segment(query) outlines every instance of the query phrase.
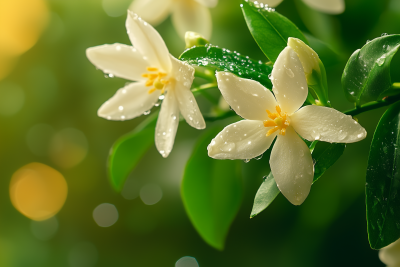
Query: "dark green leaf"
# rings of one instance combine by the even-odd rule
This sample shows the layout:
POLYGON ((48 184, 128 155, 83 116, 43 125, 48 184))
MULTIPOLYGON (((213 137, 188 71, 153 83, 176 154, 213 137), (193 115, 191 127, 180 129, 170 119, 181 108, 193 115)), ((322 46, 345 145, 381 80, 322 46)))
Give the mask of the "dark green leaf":
MULTIPOLYGON (((313 182, 317 181, 325 172, 328 168, 332 166, 340 157, 343 153, 346 146, 345 144, 329 143, 320 143, 319 142, 320 146, 314 149, 314 148, 318 143, 306 141, 307 145, 309 146, 315 163, 314 168, 314 177, 313 182)), ((271 172, 264 180, 257 192, 255 198, 250 218, 254 217, 269 206, 272 202, 280 193, 273 176, 271 172)))
POLYGON ((187 50, 180 56, 180 60, 188 62, 189 64, 207 67, 212 67, 220 71, 228 71, 240 77, 255 80, 259 82, 269 89, 272 89, 272 84, 268 76, 272 70, 272 66, 267 64, 253 60, 247 57, 223 48, 208 45, 204 47, 194 47, 187 50))
POLYGON ((108 170, 111 183, 116 191, 121 191, 125 181, 129 174, 136 166, 144 154, 154 142, 154 132, 157 118, 157 114, 154 113, 139 125, 130 133, 119 138, 112 146, 108 160, 108 170))
POLYGON ((312 155, 313 158, 315 162, 314 169, 314 177, 313 182, 317 181, 325 172, 328 168, 332 166, 341 156, 346 148, 346 144, 334 143, 322 143, 320 142, 321 149, 317 146, 312 155))
POLYGON ((380 249, 399 239, 400 235, 400 155, 399 147, 400 143, 400 123, 399 119, 400 113, 400 101, 389 108, 384 114, 379 122, 373 137, 368 161, 368 165, 366 179, 366 197, 367 219, 369 241, 372 249, 380 249))
POLYGON ((261 49, 271 62, 275 62, 280 53, 287 45, 288 37, 294 37, 300 39, 308 45, 308 42, 300 30, 289 20, 285 17, 269 8, 263 8, 260 6, 255 4, 251 1, 243 1, 241 6, 248 27, 253 37, 261 49))
POLYGON ((181 190, 182 199, 187 213, 192 223, 200 235, 207 243, 215 248, 222 250, 230 226, 240 207, 242 196, 241 166, 241 162, 229 160, 214 160, 207 155, 207 147, 211 141, 218 133, 222 128, 208 130, 198 142, 191 157, 187 163, 184 173, 181 190))
POLYGON ((342 86, 348 99, 353 102, 358 103, 379 100, 379 96, 385 91, 391 89, 390 66, 391 60, 399 48, 400 44, 400 35, 389 35, 377 38, 369 42, 360 49, 354 52, 347 63, 342 76, 342 86))

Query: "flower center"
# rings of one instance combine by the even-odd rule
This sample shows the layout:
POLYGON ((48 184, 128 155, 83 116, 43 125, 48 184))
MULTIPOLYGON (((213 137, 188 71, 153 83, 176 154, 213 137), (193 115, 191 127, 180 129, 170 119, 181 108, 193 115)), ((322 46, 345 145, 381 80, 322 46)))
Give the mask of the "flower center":
POLYGON ((278 130, 280 130, 280 134, 284 136, 286 132, 286 128, 289 126, 290 122, 286 113, 282 113, 281 109, 279 105, 276 106, 276 111, 277 112, 273 113, 268 110, 266 110, 270 119, 268 120, 263 121, 264 126, 267 127, 274 127, 268 131, 266 135, 267 136, 271 135, 273 133, 278 130))
POLYGON ((150 94, 157 90, 161 90, 161 94, 163 94, 165 90, 165 85, 169 83, 169 79, 162 79, 167 76, 167 74, 159 71, 158 68, 152 67, 147 67, 147 69, 148 73, 141 74, 143 75, 141 76, 147 78, 147 80, 145 84, 145 86, 152 87, 148 92, 150 94))

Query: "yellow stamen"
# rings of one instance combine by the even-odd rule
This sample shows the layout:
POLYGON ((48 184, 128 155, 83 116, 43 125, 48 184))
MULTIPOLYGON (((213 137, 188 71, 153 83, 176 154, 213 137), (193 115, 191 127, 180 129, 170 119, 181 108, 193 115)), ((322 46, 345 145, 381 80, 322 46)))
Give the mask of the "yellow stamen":
POLYGON ((158 71, 158 68, 152 67, 147 67, 147 71, 158 71))
POLYGON ((152 86, 153 84, 153 80, 147 80, 145 84, 145 86, 152 86))
POLYGON ((277 112, 273 113, 268 110, 266 110, 267 114, 270 119, 268 120, 263 121, 264 126, 267 127, 274 127, 268 131, 266 135, 267 136, 268 136, 275 132, 279 130, 281 135, 285 135, 286 131, 286 128, 289 126, 290 122, 286 113, 282 113, 282 111, 279 105, 276 106, 276 111, 277 112))
POLYGON ((156 88, 153 88, 149 90, 148 93, 149 94, 154 93, 152 92, 156 91, 156 88))

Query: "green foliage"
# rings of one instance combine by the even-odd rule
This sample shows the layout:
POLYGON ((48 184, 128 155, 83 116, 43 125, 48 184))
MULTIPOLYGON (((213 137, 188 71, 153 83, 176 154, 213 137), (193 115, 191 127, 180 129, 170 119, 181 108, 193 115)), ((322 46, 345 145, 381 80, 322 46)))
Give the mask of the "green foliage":
POLYGON ((272 66, 249 58, 250 57, 243 56, 238 53, 222 48, 208 45, 204 47, 195 47, 187 50, 180 56, 180 60, 188 62, 189 64, 215 68, 219 71, 228 71, 240 77, 258 81, 266 87, 272 89, 272 84, 268 77, 272 70, 272 66))
POLYGON ((192 223, 200 235, 208 244, 217 249, 222 250, 230 226, 240 206, 243 192, 243 188, 241 178, 241 162, 229 160, 214 160, 207 155, 207 146, 222 128, 215 128, 206 132, 199 140, 186 166, 184 173, 181 190, 182 199, 187 213, 192 223))
POLYGON ((349 101, 354 102, 358 105, 362 102, 380 100, 379 98, 385 91, 390 90, 391 86, 390 69, 390 64, 393 57, 399 48, 400 44, 400 35, 387 35, 375 39, 369 42, 360 49, 356 50, 349 59, 342 75, 342 86, 349 101))
POLYGON ((400 111, 400 103, 398 102, 389 108, 382 117, 376 129, 371 146, 368 163, 366 182, 366 202, 368 233, 370 245, 373 249, 379 249, 386 246, 400 238, 400 175, 399 171, 400 163, 400 152, 398 148, 400 144, 400 123, 399 119, 400 111))
POLYGON ((300 39, 308 45, 309 43, 305 37, 295 24, 294 24, 288 19, 277 12, 269 8, 264 8, 249 1, 242 1, 241 7, 248 27, 253 37, 261 49, 271 62, 275 62, 280 53, 287 45, 288 37, 294 37, 300 39))
POLYGON ((157 114, 153 114, 145 120, 130 133, 127 134, 118 139, 112 146, 108 160, 108 172, 111 183, 114 189, 119 192, 121 191, 125 181, 129 174, 137 165, 144 154, 154 142, 154 131, 157 119, 157 114))
MULTIPOLYGON (((333 143, 327 145, 324 143, 320 143, 323 147, 314 149, 317 143, 306 142, 310 149, 314 162, 314 176, 313 183, 317 181, 325 172, 328 168, 332 166, 340 157, 343 153, 346 146, 345 144, 341 144, 333 143)), ((268 207, 272 202, 280 193, 273 176, 271 172, 264 180, 257 192, 255 198, 251 214, 251 219, 257 215, 268 207)))

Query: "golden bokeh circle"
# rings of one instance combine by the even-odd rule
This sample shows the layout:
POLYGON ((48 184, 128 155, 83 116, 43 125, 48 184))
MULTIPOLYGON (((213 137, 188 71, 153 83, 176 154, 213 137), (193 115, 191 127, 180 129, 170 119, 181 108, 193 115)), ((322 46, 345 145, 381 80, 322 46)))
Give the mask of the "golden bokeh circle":
POLYGON ((45 220, 54 216, 63 206, 66 200, 68 189, 67 184, 62 174, 56 170, 44 164, 35 162, 26 165, 17 170, 13 175, 10 184, 10 194, 11 202, 18 211, 30 219, 38 221, 45 220))

